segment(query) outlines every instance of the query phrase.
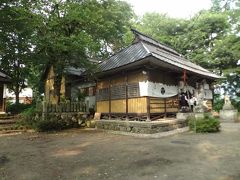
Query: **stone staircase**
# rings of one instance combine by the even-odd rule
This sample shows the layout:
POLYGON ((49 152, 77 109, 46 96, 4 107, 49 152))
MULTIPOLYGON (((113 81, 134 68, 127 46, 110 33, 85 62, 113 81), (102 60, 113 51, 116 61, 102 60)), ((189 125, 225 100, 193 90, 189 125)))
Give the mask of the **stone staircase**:
POLYGON ((17 125, 18 117, 5 114, 1 114, 3 115, 0 115, 0 134, 11 133, 21 132, 26 131, 18 126, 17 125))

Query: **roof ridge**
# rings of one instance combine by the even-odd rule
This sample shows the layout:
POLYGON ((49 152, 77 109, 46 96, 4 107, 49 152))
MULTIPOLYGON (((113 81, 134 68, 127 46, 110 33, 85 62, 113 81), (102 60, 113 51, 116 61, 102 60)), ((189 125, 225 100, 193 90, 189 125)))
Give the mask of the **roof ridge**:
POLYGON ((140 42, 144 48, 147 52, 148 54, 152 54, 150 50, 145 46, 143 42, 140 42))
MULTIPOLYGON (((171 52, 172 53, 176 54, 176 55, 180 56, 183 54, 181 54, 175 50, 171 47, 163 43, 162 43, 155 39, 143 33, 138 31, 135 29, 131 28, 131 32, 132 30, 133 34, 138 35, 140 35, 150 39, 156 43, 160 45, 158 45, 159 47, 171 52)), ((149 41, 145 40, 138 36, 141 40, 149 43, 154 44, 149 41)), ((155 43, 154 45, 156 45, 155 43)))

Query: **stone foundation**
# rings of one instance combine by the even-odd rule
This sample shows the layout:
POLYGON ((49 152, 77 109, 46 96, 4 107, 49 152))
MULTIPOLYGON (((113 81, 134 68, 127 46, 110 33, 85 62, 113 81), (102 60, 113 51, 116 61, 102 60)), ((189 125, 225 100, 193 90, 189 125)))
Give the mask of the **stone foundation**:
POLYGON ((173 119, 175 120, 163 120, 148 122, 131 121, 115 120, 97 120, 96 123, 96 127, 99 129, 109 130, 118 131, 128 132, 135 133, 148 134, 152 134, 156 133, 165 132, 173 130, 180 128, 186 127, 188 125, 186 120, 179 120, 173 119))

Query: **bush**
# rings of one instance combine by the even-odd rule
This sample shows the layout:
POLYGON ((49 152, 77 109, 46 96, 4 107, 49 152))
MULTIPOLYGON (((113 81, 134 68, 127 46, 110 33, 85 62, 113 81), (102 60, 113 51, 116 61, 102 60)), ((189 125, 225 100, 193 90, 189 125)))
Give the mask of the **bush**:
POLYGON ((219 120, 213 117, 207 116, 203 117, 205 118, 196 118, 192 117, 187 120, 189 120, 188 122, 190 130, 191 130, 195 131, 195 126, 196 124, 196 132, 199 133, 204 133, 208 132, 209 133, 214 132, 218 132, 220 129, 220 124, 219 120))
POLYGON ((220 95, 216 94, 214 97, 214 102, 213 100, 214 104, 213 105, 214 109, 213 107, 214 111, 215 111, 219 112, 223 107, 224 103, 224 99, 223 98, 222 99, 220 95))
POLYGON ((36 130, 41 132, 48 131, 57 131, 72 128, 79 127, 79 124, 77 119, 71 116, 66 116, 53 114, 45 117, 45 119, 39 119, 35 122, 34 127, 36 130))
POLYGON ((27 128, 33 128, 38 120, 40 118, 37 118, 38 111, 37 111, 35 106, 33 106, 29 108, 24 110, 20 115, 21 119, 22 120, 18 121, 18 125, 21 126, 25 126, 27 128))
POLYGON ((25 110, 31 107, 33 105, 29 104, 7 104, 6 111, 11 113, 12 114, 19 114, 23 112, 25 110))
POLYGON ((46 115, 44 119, 42 119, 42 113, 34 106, 30 108, 21 113, 21 117, 22 117, 21 121, 18 121, 18 126, 21 127, 23 126, 27 128, 31 128, 41 132, 52 131, 57 131, 70 128, 79 127, 79 121, 83 122, 84 121, 83 117, 77 114, 73 115, 74 114, 50 114, 46 115))

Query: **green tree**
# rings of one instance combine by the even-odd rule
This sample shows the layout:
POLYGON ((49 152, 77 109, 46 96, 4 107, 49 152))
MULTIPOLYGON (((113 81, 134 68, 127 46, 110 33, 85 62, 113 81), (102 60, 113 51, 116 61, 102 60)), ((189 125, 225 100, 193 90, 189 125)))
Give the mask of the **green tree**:
POLYGON ((6 1, 4 0, 0 2, 0 47, 0 58, 1 68, 7 72, 12 78, 12 82, 9 87, 16 95, 16 104, 20 103, 19 102, 19 94, 22 89, 26 87, 26 82, 28 75, 28 71, 27 63, 30 59, 32 52, 32 42, 31 42, 33 34, 34 18, 33 13, 29 10, 27 5, 25 1, 6 1))
POLYGON ((178 37, 184 33, 185 33, 186 26, 187 24, 187 20, 181 19, 172 18, 164 14, 154 13, 145 13, 143 17, 136 20, 135 24, 133 24, 133 27, 142 32, 165 44, 170 46, 179 50, 177 43, 177 41, 178 37))
POLYGON ((125 1, 105 0, 100 1, 96 0, 86 0, 82 1, 74 0, 70 0, 61 2, 50 0, 52 1, 40 1, 37 7, 41 8, 35 12, 40 12, 42 19, 42 27, 39 28, 38 35, 38 43, 36 48, 36 52, 41 58, 46 60, 43 64, 53 65, 55 73, 55 85, 56 95, 60 98, 60 90, 61 78, 64 73, 64 69, 68 66, 79 67, 85 68, 90 72, 94 69, 89 61, 90 58, 94 59, 103 58, 108 56, 119 48, 123 42, 123 37, 129 26, 130 19, 132 18, 133 13, 129 5, 125 1))

